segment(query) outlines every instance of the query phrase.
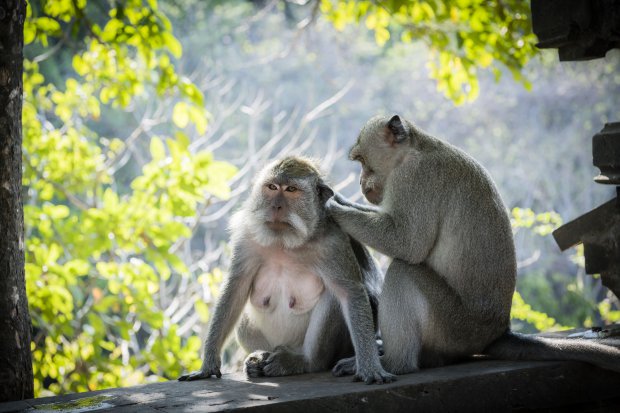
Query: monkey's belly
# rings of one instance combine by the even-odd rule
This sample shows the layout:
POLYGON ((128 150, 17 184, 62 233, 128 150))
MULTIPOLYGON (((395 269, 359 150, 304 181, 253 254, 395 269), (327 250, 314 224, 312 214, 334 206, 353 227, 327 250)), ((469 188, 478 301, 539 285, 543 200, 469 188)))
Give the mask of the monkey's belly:
POLYGON ((321 279, 313 272, 304 267, 285 261, 278 261, 265 266, 259 271, 253 282, 247 313, 255 327, 257 327, 272 346, 284 345, 295 348, 299 348, 303 345, 303 341, 310 319, 311 311, 316 305, 324 290, 324 285, 321 279))
POLYGON ((302 266, 283 261, 266 265, 260 269, 253 282, 250 298, 251 305, 261 312, 271 312, 278 310, 298 315, 305 314, 314 308, 324 290, 324 285, 321 279, 313 272, 302 266))
POLYGON ((257 350, 263 350, 272 351, 278 346, 286 346, 290 348, 294 351, 301 351, 308 326, 310 321, 311 311, 304 314, 294 314, 287 309, 277 308, 270 312, 265 312, 257 310, 253 305, 249 304, 246 308, 246 313, 252 326, 261 332, 263 336, 269 344, 269 348, 251 349, 252 351, 257 350))

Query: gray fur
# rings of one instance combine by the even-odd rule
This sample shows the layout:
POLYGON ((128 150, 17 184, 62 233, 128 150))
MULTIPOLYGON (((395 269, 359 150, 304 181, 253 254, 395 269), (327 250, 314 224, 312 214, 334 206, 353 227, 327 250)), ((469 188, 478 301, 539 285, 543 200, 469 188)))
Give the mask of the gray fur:
MULTIPOLYGON (((368 383, 390 382, 394 376, 382 369, 375 340, 376 325, 373 321, 372 301, 376 302, 382 275, 366 249, 343 232, 327 214, 324 205, 333 192, 325 184, 313 163, 303 158, 290 157, 272 163, 261 172, 250 197, 233 219, 231 238, 233 253, 230 271, 225 280, 208 329, 201 370, 181 377, 181 381, 220 376, 221 352, 225 340, 235 326, 239 343, 249 352, 244 369, 249 377, 289 375, 330 369, 339 358, 351 356, 355 348, 357 378, 368 383), (271 287, 273 266, 277 274, 272 277, 301 277, 299 285, 287 290, 282 287, 271 287), (294 296, 294 289, 321 293, 315 303, 311 297, 294 296), (288 304, 290 311, 282 306, 279 292, 291 294, 288 304), (289 315, 299 303, 302 309, 299 314, 289 315), (283 334, 287 344, 276 344, 283 334), (318 277, 324 290, 315 282, 313 276, 318 277), (300 337, 293 332, 303 327, 300 337), (287 189, 294 185, 294 195, 287 189), (312 306, 306 313, 304 305, 312 306)), ((282 278, 273 278, 277 284, 282 278)))
MULTIPOLYGON (((384 345, 383 366, 389 371, 399 374, 415 371, 420 368, 444 365, 467 356, 484 353, 506 359, 571 359, 584 361, 619 371, 620 350, 592 343, 536 339, 509 333, 510 311, 516 276, 516 262, 512 232, 506 209, 492 180, 482 166, 458 148, 431 136, 397 116, 372 118, 365 126, 350 153, 350 158, 361 162, 361 188, 368 200, 378 206, 357 205, 337 194, 326 203, 328 210, 341 227, 356 240, 393 258, 387 271, 382 292, 379 298, 379 323, 384 345)), ((352 373, 351 360, 342 360, 333 370, 336 375, 352 373)))

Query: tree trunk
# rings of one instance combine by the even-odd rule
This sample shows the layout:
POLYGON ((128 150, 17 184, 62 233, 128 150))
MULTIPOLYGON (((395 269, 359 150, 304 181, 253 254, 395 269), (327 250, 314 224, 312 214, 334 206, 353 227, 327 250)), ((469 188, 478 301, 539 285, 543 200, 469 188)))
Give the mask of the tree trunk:
POLYGON ((31 337, 31 329, 25 285, 24 260, 24 227, 21 189, 22 171, 22 129, 21 124, 23 83, 22 79, 23 65, 23 28, 26 11, 25 0, 3 0, 0 4, 0 402, 33 397, 33 377, 30 345, 31 337))

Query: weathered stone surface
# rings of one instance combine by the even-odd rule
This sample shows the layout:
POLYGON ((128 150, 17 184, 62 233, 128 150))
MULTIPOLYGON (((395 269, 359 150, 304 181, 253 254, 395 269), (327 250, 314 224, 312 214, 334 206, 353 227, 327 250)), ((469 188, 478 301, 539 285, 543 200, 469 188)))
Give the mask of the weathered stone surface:
POLYGON ((598 133, 593 136, 592 141, 593 164, 601 170, 601 174, 594 178, 596 182, 606 184, 620 185, 620 122, 614 122, 610 123, 606 123, 603 129, 598 133))
POLYGON ((192 382, 168 382, 125 388, 0 404, 0 412, 4 413, 34 408, 38 411, 76 411, 77 405, 69 402, 81 401, 79 411, 116 412, 215 412, 248 409, 258 412, 354 411, 358 412, 397 411, 484 411, 561 408, 571 406, 594 411, 620 407, 620 374, 573 362, 519 362, 477 360, 402 376, 396 383, 385 385, 367 385, 352 382, 350 378, 334 378, 328 373, 312 374, 273 379, 267 378, 249 380, 239 373, 225 374, 223 378, 192 382))
POLYGON ((531 0, 532 21, 533 29, 539 40, 538 48, 557 48, 560 61, 575 61, 601 58, 611 49, 620 47, 620 42, 616 33, 620 25, 620 4, 615 0, 531 0))

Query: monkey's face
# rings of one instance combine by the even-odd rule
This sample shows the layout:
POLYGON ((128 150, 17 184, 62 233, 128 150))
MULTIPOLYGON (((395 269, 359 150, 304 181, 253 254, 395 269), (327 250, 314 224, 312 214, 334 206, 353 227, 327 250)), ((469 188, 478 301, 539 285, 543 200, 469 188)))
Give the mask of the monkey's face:
POLYGON ((394 134, 388 126, 389 118, 381 117, 376 117, 369 120, 360 133, 356 143, 350 151, 349 158, 360 163, 361 167, 360 180, 360 186, 363 194, 368 201, 373 204, 378 204, 382 202, 388 177, 404 156, 403 145, 395 139, 394 134))
POLYGON ((254 207, 251 212, 254 230, 255 240, 263 246, 280 245, 286 248, 297 248, 309 240, 314 233, 322 216, 321 212, 323 209, 317 187, 319 180, 318 174, 302 174, 296 177, 290 170, 282 171, 276 168, 263 174, 260 182, 255 186, 253 191, 254 207))

